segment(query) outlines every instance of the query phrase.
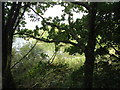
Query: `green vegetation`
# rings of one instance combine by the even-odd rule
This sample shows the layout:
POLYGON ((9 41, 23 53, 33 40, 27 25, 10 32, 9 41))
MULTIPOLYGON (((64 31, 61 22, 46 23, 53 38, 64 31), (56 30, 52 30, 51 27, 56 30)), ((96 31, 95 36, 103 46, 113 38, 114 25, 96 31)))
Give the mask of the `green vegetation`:
MULTIPOLYGON (((54 44, 49 44, 42 42, 38 42, 38 43, 32 51, 20 62, 12 69, 13 76, 17 84, 17 87, 20 88, 28 88, 37 87, 48 88, 52 87, 57 88, 63 87, 64 88, 70 88, 73 82, 73 80, 72 82, 73 77, 72 73, 78 69, 82 66, 83 66, 84 62, 84 56, 82 55, 76 55, 72 56, 65 52, 64 53, 65 46, 62 46, 57 53, 57 54, 55 57, 53 62, 52 63, 48 63, 53 53, 54 55, 54 51, 51 50, 54 50, 54 44), (46 58, 42 57, 42 53, 47 53, 45 57, 46 58), (72 79, 71 77, 72 74, 72 79)), ((24 46, 20 48, 20 52, 19 50, 17 53, 15 48, 13 48, 13 56, 12 65, 13 65, 28 52, 30 46, 33 46, 32 43, 30 45, 28 41, 28 43, 24 45, 24 46)), ((33 41, 34 43, 34 40, 33 41)))
POLYGON ((89 89, 96 88, 120 88, 120 39, 119 41, 120 35, 120 2, 104 2, 100 3, 96 2, 6 2, 2 3, 3 11, 2 17, 3 25, 2 23, 3 35, 2 34, 3 43, 2 51, 3 51, 2 57, 3 61, 2 60, 3 65, 2 69, 3 73, 2 72, 3 80, 3 89, 14 88, 27 88, 31 89, 36 88, 91 88, 89 89), (44 17, 46 10, 51 7, 51 8, 58 5, 64 8, 63 9, 60 17, 56 16, 54 17, 50 16, 48 17, 44 17), (30 41, 23 46, 19 49, 15 49, 13 46, 13 42, 17 37, 30 41), (24 26, 29 22, 27 22, 24 13, 28 14, 28 17, 33 23, 37 21, 41 24, 40 25, 36 25, 34 30, 32 30, 24 26), (74 13, 82 13, 86 13, 80 18, 74 19, 74 13))
MULTIPOLYGON (((49 63, 49 59, 50 60, 52 55, 54 54, 55 46, 53 43, 49 43, 39 42, 37 44, 31 52, 20 62, 12 69, 12 73, 15 81, 17 85, 17 88, 82 88, 83 86, 83 77, 84 73, 83 70, 85 58, 84 55, 74 54, 76 55, 69 55, 69 53, 65 52, 64 53, 65 48, 69 45, 65 45, 63 46, 58 50, 53 62, 51 63, 49 63), (45 57, 41 57, 44 53, 45 57)), ((100 56, 95 58, 97 58, 96 64, 95 62, 94 77, 94 87, 97 88, 119 88, 120 78, 119 80, 120 71, 119 73, 120 66, 119 68, 120 63, 117 63, 117 61, 113 61, 116 59, 111 57, 111 59, 110 60, 108 55, 105 55, 101 57, 100 56)), ((28 41, 24 46, 20 48, 20 51, 16 51, 15 47, 14 49, 13 47, 13 56, 12 65, 13 65, 18 61, 28 52, 35 42, 35 40, 29 40, 33 43, 29 44, 31 43, 28 41)), ((110 52, 113 53, 115 52, 110 52)))

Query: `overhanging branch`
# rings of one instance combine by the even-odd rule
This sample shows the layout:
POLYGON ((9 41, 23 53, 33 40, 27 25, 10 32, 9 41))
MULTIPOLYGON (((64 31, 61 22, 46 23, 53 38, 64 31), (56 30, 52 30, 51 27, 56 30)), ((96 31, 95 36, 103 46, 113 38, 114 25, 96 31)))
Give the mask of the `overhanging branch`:
MULTIPOLYGON (((76 46, 77 46, 79 45, 75 43, 70 41, 64 40, 47 40, 46 38, 46 40, 39 38, 36 37, 32 35, 22 33, 24 34, 22 35, 25 35, 34 39, 48 43, 52 43, 57 42, 57 43, 61 42, 66 44, 70 44, 76 46)), ((14 35, 18 34, 22 34, 20 33, 15 33, 14 35)))
POLYGON ((77 5, 80 5, 84 7, 88 10, 90 10, 90 7, 87 3, 83 2, 70 2, 77 5))
POLYGON ((43 16, 36 12, 33 8, 29 7, 32 11, 42 18, 44 22, 48 25, 53 26, 51 27, 56 27, 58 29, 63 30, 67 30, 65 28, 58 26, 50 22, 47 22, 43 16))
MULTIPOLYGON (((42 41, 49 43, 57 42, 61 42, 74 45, 77 46, 78 46, 82 49, 84 50, 84 47, 81 45, 83 45, 79 39, 81 39, 76 36, 74 35, 76 35, 72 29, 67 29, 63 27, 61 27, 53 23, 46 21, 44 17, 38 13, 31 7, 29 7, 32 11, 42 18, 44 22, 46 25, 50 25, 51 27, 55 27, 59 30, 65 30, 69 31, 72 36, 73 38, 74 36, 74 38, 78 43, 77 44, 69 41, 59 41, 51 40, 53 41, 45 40, 38 38, 32 36, 32 38, 42 41)), ((87 4, 86 3, 86 5, 87 5, 87 4)))
MULTIPOLYGON (((62 27, 61 27, 50 22, 47 22, 43 16, 36 12, 33 8, 29 7, 32 11, 33 9, 34 14, 35 13, 43 19, 46 24, 51 26, 54 27, 55 27, 60 30, 68 30, 66 28, 62 27)), ((65 41, 52 41, 54 40, 50 41, 50 42, 48 40, 48 42, 49 43, 58 42, 69 43, 73 45, 74 45, 76 44, 71 42, 65 41)), ((77 39, 75 35, 77 34, 73 34, 75 33, 73 31, 68 29, 71 33, 72 36, 75 37, 75 40, 80 41, 78 39, 78 37, 77 39)), ((43 41, 46 43, 47 41, 43 41)), ((79 43, 80 43, 81 42, 79 42, 79 43)))

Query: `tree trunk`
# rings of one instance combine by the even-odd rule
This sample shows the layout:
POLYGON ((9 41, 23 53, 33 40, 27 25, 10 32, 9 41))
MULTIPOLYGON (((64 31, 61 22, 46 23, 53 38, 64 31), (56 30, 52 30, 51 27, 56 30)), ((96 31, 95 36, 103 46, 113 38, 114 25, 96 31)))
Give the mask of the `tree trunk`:
MULTIPOLYGON (((6 63, 3 63, 3 66, 5 66, 5 68, 3 68, 5 70, 3 71, 3 88, 16 88, 15 84, 11 73, 10 66, 11 66, 12 39, 13 37, 9 38, 8 40, 5 41, 5 40, 3 42, 6 43, 6 45, 9 45, 7 47, 3 46, 3 51, 7 51, 7 54, 6 53, 4 53, 5 56, 2 57, 7 57, 7 58, 3 58, 3 60, 7 61, 6 63), (6 65, 6 66, 5 66, 6 65)), ((4 34, 5 35, 5 34, 4 34)), ((4 36, 3 37, 4 37, 4 36)), ((4 39, 4 38, 3 38, 4 39)))
POLYGON ((9 68, 8 70, 5 70, 7 71, 3 73, 3 84, 2 82, 3 86, 2 85, 3 89, 11 88, 15 88, 13 89, 15 90, 16 86, 13 78, 11 72, 9 68))
POLYGON ((89 48, 85 48, 87 49, 85 52, 85 56, 86 58, 84 71, 85 75, 84 73, 84 87, 87 88, 92 88, 93 84, 93 75, 94 63, 95 59, 94 52, 93 51, 89 51, 89 48))
POLYGON ((3 43, 1 44, 3 44, 2 51, 3 52, 2 55, 3 62, 2 63, 2 73, 3 73, 2 75, 3 79, 2 77, 3 85, 3 89, 10 88, 14 88, 14 89, 16 88, 11 72, 10 68, 11 64, 12 49, 13 35, 14 31, 13 28, 16 22, 18 15, 19 17, 19 12, 21 7, 21 3, 16 4, 14 1, 11 7, 11 9, 8 15, 8 18, 5 24, 4 20, 5 22, 4 11, 4 3, 2 3, 2 23, 3 21, 2 28, 2 33, 3 31, 2 39, 3 43))
MULTIPOLYGON (((11 63, 11 59, 12 45, 12 40, 13 36, 9 36, 7 32, 8 31, 4 29, 4 26, 2 30, 3 33, 2 38, 2 43, 3 41, 2 45, 3 43, 2 48, 2 53, 3 51, 2 56, 3 60, 2 65, 2 69, 3 73, 2 71, 3 75, 2 73, 3 79, 3 87, 2 85, 3 89, 10 88, 14 88, 15 90, 15 85, 11 72, 10 67, 11 63), (8 37, 10 38, 7 38, 8 37)), ((4 21, 4 18, 3 19, 4 21)))
POLYGON ((85 56, 86 58, 84 70, 84 88, 92 88, 93 86, 93 75, 94 63, 95 59, 94 52, 96 42, 94 41, 96 41, 95 28, 95 24, 96 10, 96 3, 91 3, 90 7, 91 5, 91 7, 89 11, 89 13, 88 20, 89 18, 88 24, 88 28, 89 32, 88 37, 87 45, 85 49, 85 56))

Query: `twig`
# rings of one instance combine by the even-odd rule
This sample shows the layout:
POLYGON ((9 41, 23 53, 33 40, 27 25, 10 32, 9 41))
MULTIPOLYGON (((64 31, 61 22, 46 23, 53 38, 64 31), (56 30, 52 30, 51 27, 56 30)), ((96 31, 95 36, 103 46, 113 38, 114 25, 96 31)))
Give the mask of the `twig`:
MULTIPOLYGON (((13 65, 10 69, 12 69, 21 61, 31 52, 36 45, 38 41, 36 41, 36 42, 33 46, 29 51, 29 52, 24 55, 20 60, 13 65)), ((44 32, 40 35, 41 37, 44 33, 44 32)))
MULTIPOLYGON (((115 54, 110 54, 109 51, 107 54, 114 57, 119 60, 120 60, 120 58, 114 55, 115 54)), ((102 45, 97 41, 99 40, 96 40, 100 47, 102 48, 102 45)))
POLYGON ((120 52, 111 44, 109 45, 115 50, 118 55, 120 55, 120 52))
POLYGON ((30 9, 40 17, 41 17, 46 24, 57 28, 58 29, 62 30, 66 30, 66 28, 58 26, 50 22, 47 22, 43 16, 38 13, 31 7, 29 7, 30 9))
POLYGON ((51 58, 50 60, 52 61, 48 63, 51 64, 54 60, 57 53, 57 51, 55 51, 55 52, 51 58))
POLYGON ((28 52, 17 62, 9 69, 12 69, 21 61, 31 52, 36 45, 38 41, 37 40, 33 47, 28 51, 30 52, 28 52))

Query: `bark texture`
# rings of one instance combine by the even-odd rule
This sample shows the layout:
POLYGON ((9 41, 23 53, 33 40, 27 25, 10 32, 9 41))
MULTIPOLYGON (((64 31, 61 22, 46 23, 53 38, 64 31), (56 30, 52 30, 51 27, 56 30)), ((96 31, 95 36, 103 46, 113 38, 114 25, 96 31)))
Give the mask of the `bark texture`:
POLYGON ((15 85, 11 72, 10 68, 11 64, 12 49, 13 35, 14 31, 13 29, 16 23, 17 19, 18 18, 21 6, 21 3, 16 4, 14 1, 11 7, 10 11, 8 15, 8 18, 5 23, 4 11, 5 7, 4 4, 6 3, 2 3, 2 23, 3 21, 2 30, 3 34, 2 39, 3 42, 2 45, 3 43, 2 47, 3 45, 2 50, 3 54, 2 55, 3 62, 2 63, 2 70, 3 74, 2 75, 3 79, 2 77, 3 85, 3 89, 10 88, 14 88, 14 89, 16 88, 15 85))
POLYGON ((85 49, 85 56, 86 58, 84 72, 84 87, 87 88, 92 88, 93 86, 93 73, 94 65, 95 57, 94 52, 96 41, 96 37, 95 32, 96 32, 95 28, 95 24, 96 10, 96 3, 90 3, 90 6, 88 18, 89 19, 88 22, 88 31, 89 29, 88 38, 87 45, 85 49))

